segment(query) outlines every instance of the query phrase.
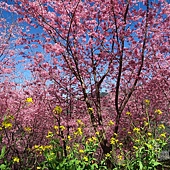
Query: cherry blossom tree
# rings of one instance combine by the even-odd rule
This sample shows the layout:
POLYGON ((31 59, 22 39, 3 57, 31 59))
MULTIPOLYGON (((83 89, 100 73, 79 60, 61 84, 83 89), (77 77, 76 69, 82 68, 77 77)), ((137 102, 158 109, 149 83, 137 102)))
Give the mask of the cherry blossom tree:
POLYGON ((18 23, 27 23, 32 30, 38 30, 39 33, 35 33, 25 34, 25 39, 18 39, 25 47, 29 52, 25 57, 30 60, 28 67, 35 78, 35 84, 40 84, 47 89, 47 96, 50 96, 49 105, 49 110, 54 108, 56 103, 64 109, 66 114, 63 117, 63 121, 67 122, 68 131, 70 126, 68 125, 72 118, 76 119, 80 117, 86 121, 88 125, 93 127, 93 132, 100 131, 101 145, 104 154, 109 152, 111 148, 109 141, 108 134, 120 134, 127 131, 122 128, 127 128, 128 122, 125 112, 130 111, 134 120, 142 117, 143 100, 147 99, 154 103, 151 110, 154 115, 154 110, 158 107, 168 114, 170 97, 169 92, 169 68, 170 64, 169 47, 169 30, 170 6, 166 0, 158 1, 143 0, 139 1, 107 0, 102 1, 78 0, 61 0, 57 1, 43 0, 14 0, 11 10, 18 13, 18 23), (111 119, 115 124, 111 129, 107 130, 107 124, 111 119), (107 96, 101 97, 104 91, 107 91, 107 96), (34 52, 31 51, 34 47, 34 52))

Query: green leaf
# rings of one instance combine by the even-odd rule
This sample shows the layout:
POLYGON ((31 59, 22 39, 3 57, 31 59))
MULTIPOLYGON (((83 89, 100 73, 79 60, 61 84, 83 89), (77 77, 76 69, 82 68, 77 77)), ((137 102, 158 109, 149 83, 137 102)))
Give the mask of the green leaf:
POLYGON ((96 163, 91 166, 93 169, 98 168, 98 165, 96 163))
POLYGON ((0 167, 1 170, 6 170, 7 168, 8 167, 4 164, 1 164, 0 167))
POLYGON ((139 161, 139 166, 140 170, 143 170, 143 165, 141 161, 139 161))
POLYGON ((153 164, 154 167, 160 165, 162 164, 156 161, 154 161, 153 164))
POLYGON ((3 146, 3 149, 2 147, 1 152, 0 159, 4 158, 5 154, 5 152, 6 146, 3 146))

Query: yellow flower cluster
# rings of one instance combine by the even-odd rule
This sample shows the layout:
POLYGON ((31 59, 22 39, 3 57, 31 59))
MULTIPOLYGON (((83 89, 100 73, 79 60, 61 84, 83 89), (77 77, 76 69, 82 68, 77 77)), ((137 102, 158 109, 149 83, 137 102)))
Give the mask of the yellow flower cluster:
POLYGON ((137 146, 133 146, 134 149, 137 150, 138 150, 138 147, 137 146))
POLYGON ((92 108, 88 108, 88 113, 90 114, 94 113, 94 109, 92 108))
POLYGON ((146 121, 144 121, 144 126, 148 126, 150 124, 146 121))
POLYGON ((123 158, 123 156, 119 154, 118 157, 117 155, 118 160, 122 160, 123 158))
POLYGON ((13 157, 13 162, 16 163, 14 162, 19 163, 20 159, 17 157, 13 157))
POLYGON ((135 143, 139 143, 140 141, 141 140, 137 139, 136 138, 135 143))
POLYGON ((34 145, 33 150, 43 152, 41 151, 50 150, 53 148, 52 145, 34 145))
POLYGON ((46 138, 50 138, 53 137, 53 133, 50 131, 48 131, 48 136, 47 134, 46 138))
POLYGON ((112 154, 109 153, 105 154, 106 159, 107 158, 110 158, 112 156, 110 155, 112 154))
POLYGON ((133 130, 133 132, 140 133, 140 128, 135 127, 133 130))
POLYGON ((166 138, 166 133, 163 133, 159 135, 161 136, 159 137, 166 138))
POLYGON ((131 116, 131 113, 130 112, 126 112, 126 115, 131 116))
POLYGON ((155 112, 156 114, 161 115, 162 113, 163 112, 159 109, 156 109, 155 112))
POLYGON ((70 150, 70 146, 66 146, 66 149, 67 151, 70 150))
POLYGON ((150 100, 146 99, 144 101, 147 106, 151 105, 150 104, 150 100))
POLYGON ((30 132, 32 129, 30 127, 26 127, 23 129, 27 132, 30 132))
POLYGON ((55 130, 58 130, 59 128, 56 124, 54 127, 55 130))
POLYGON ((109 127, 110 126, 114 125, 114 123, 111 119, 108 123, 109 127))
POLYGON ((60 106, 56 106, 53 110, 54 113, 57 114, 61 114, 62 112, 62 108, 60 106))
POLYGON ((61 125, 60 127, 61 131, 64 131, 66 129, 65 126, 61 125))
POLYGON ((89 142, 91 143, 95 143, 97 140, 97 138, 95 137, 90 137, 92 138, 88 138, 86 142, 87 145, 89 142))
POLYGON ((161 124, 157 127, 160 129, 165 129, 165 126, 162 124, 161 124))
POLYGON ((99 136, 100 132, 98 130, 95 134, 98 136, 99 136))
POLYGON ((88 157, 87 156, 83 156, 85 157, 83 158, 85 162, 88 162, 88 157))
POLYGON ((67 138, 69 141, 72 139, 70 135, 68 135, 67 138))
POLYGON ((33 103, 33 99, 30 97, 31 98, 26 98, 25 102, 26 101, 28 103, 33 103))
POLYGON ((115 145, 118 141, 119 140, 113 137, 110 139, 110 144, 113 145, 115 145))
POLYGON ((150 138, 152 135, 152 133, 148 132, 147 134, 150 138))
POLYGON ((83 133, 81 128, 80 127, 76 129, 78 130, 75 132, 74 133, 75 136, 82 136, 83 133))
POLYGON ((12 128, 12 123, 7 121, 3 121, 2 123, 2 127, 6 128, 10 128, 8 129, 12 128))
POLYGON ((80 149, 79 152, 80 153, 84 153, 84 150, 80 149))
POLYGON ((14 120, 14 116, 10 115, 6 117, 5 116, 4 120, 1 125, 3 127, 0 127, 0 130, 4 129, 3 128, 7 129, 7 128, 11 129, 13 125, 12 124, 11 122, 14 120))

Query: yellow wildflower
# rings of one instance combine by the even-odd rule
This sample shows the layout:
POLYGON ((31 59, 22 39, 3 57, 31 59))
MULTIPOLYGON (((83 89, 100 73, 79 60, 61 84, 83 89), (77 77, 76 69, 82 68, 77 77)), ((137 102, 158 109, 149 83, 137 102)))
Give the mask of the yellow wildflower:
POLYGON ((161 123, 158 127, 160 128, 158 129, 165 129, 165 126, 162 124, 161 123))
POLYGON ((37 167, 37 170, 40 170, 41 168, 42 167, 37 167))
POLYGON ((110 126, 114 125, 114 123, 111 119, 108 123, 109 127, 110 126))
POLYGON ((67 138, 70 142, 71 138, 72 140, 71 136, 68 135, 67 138))
POLYGON ((166 138, 166 133, 163 133, 159 135, 161 136, 159 137, 166 138))
POLYGON ((150 124, 148 122, 144 121, 144 126, 148 126, 150 124))
POLYGON ((110 153, 108 153, 105 155, 107 158, 111 157, 110 153))
POLYGON ((155 112, 156 114, 161 115, 162 113, 163 112, 159 109, 156 109, 155 112))
POLYGON ((33 103, 33 99, 30 97, 31 98, 26 98, 26 102, 29 103, 33 103))
POLYGON ((23 129, 27 132, 30 132, 31 130, 31 128, 30 127, 26 127, 23 129))
POLYGON ((138 139, 136 139, 135 142, 138 143, 141 141, 138 139))
POLYGON ((62 110, 62 109, 60 106, 56 106, 53 110, 54 113, 57 114, 61 114, 62 110))
POLYGON ((98 139, 96 137, 92 137, 92 139, 94 142, 98 139))
POLYGON ((93 108, 88 108, 88 112, 89 114, 94 113, 94 112, 93 108))
POLYGON ((66 129, 65 126, 60 126, 60 129, 63 131, 66 129))
POLYGON ((117 156, 118 160, 122 160, 123 158, 123 156, 121 155, 119 155, 117 156))
POLYGON ((79 152, 80 153, 84 153, 84 150, 80 149, 79 152))
POLYGON ((152 133, 148 132, 147 134, 148 136, 152 136, 152 133))
POLYGON ((130 112, 126 112, 126 115, 131 116, 131 113, 130 112))
POLYGON ((55 130, 58 130, 59 127, 56 125, 54 127, 55 130))
POLYGON ((94 134, 99 135, 99 131, 98 131, 94 134))
POLYGON ((82 129, 80 128, 77 129, 79 135, 82 135, 82 129))
POLYGON ((92 138, 88 138, 89 143, 90 142, 93 142, 93 139, 92 138))
POLYGON ((39 150, 40 146, 41 145, 34 145, 34 149, 37 150, 39 150))
POLYGON ((66 150, 70 150, 70 146, 66 146, 66 150))
POLYGON ((137 146, 133 146, 134 149, 137 150, 138 150, 138 147, 137 146))
POLYGON ((12 128, 12 123, 5 121, 3 122, 2 123, 2 127, 8 128, 12 128))
POLYGON ((86 156, 85 155, 83 159, 85 159, 83 160, 87 162, 88 161, 88 157, 86 156))
POLYGON ((82 136, 83 133, 81 128, 77 128, 77 131, 73 133, 75 134, 73 135, 78 135, 82 136))
POLYGON ((13 162, 15 162, 19 163, 20 159, 17 157, 13 157, 13 162))
POLYGON ((4 128, 0 127, 0 131, 4 128))
POLYGON ((159 138, 157 138, 156 141, 160 142, 162 140, 159 138))
POLYGON ((119 140, 113 137, 110 139, 110 144, 113 145, 115 145, 118 141, 119 140))
POLYGON ((123 146, 123 143, 119 143, 119 146, 123 146))
POLYGON ((144 101, 147 106, 151 105, 150 104, 150 100, 146 99, 144 101))
POLYGON ((128 130, 128 134, 131 134, 130 130, 129 132, 128 130))
POLYGON ((135 127, 133 130, 134 132, 139 133, 140 132, 140 128, 135 127))
POLYGON ((114 136, 117 137, 118 136, 117 133, 114 133, 114 136))
POLYGON ((52 145, 47 145, 43 147, 43 150, 51 150, 53 148, 52 145))
POLYGON ((48 138, 53 137, 53 133, 50 131, 48 131, 48 135, 45 137, 48 138))
POLYGON ((45 148, 42 144, 39 148, 39 150, 44 151, 45 149, 45 148))

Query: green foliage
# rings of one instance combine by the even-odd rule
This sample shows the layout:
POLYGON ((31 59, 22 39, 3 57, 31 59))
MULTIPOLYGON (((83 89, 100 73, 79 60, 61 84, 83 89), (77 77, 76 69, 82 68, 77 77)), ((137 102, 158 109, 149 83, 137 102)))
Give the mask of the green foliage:
POLYGON ((5 155, 5 152, 6 146, 3 146, 1 150, 0 160, 1 159, 3 159, 5 155))
MULTIPOLYGON (((10 170, 9 165, 10 164, 6 161, 5 156, 6 150, 6 146, 3 146, 1 150, 0 158, 0 162, 2 159, 3 163, 1 164, 0 165, 0 170, 10 170)), ((2 136, 0 139, 0 144, 2 141, 2 136)))
MULTIPOLYGON (((110 140, 111 151, 104 155, 103 155, 102 159, 98 160, 98 149, 100 149, 101 139, 98 131, 92 136, 86 136, 84 133, 84 124, 81 120, 77 120, 77 129, 69 135, 67 133, 66 137, 63 135, 66 128, 63 126, 54 126, 55 132, 49 131, 46 137, 49 141, 47 145, 34 145, 29 151, 30 154, 36 155, 37 160, 35 168, 43 170, 108 170, 107 163, 109 160, 113 166, 110 170, 157 170, 158 165, 162 165, 158 160, 158 159, 161 152, 167 143, 167 136, 164 124, 156 124, 155 121, 157 119, 150 119, 148 111, 149 109, 149 104, 147 100, 146 107, 146 114, 145 118, 141 121, 142 125, 138 127, 131 119, 132 114, 129 112, 125 113, 131 122, 130 127, 131 131, 126 133, 129 138, 129 142, 132 144, 129 150, 125 150, 125 141, 126 139, 114 133, 110 140), (61 135, 57 137, 59 131, 61 135)), ((0 154, 0 170, 8 170, 13 169, 14 164, 20 165, 19 163, 24 161, 13 155, 11 157, 12 160, 7 161, 6 154, 6 147, 3 143, 0 154)), ((13 124, 9 124, 6 119, 4 119, 1 130, 5 130, 6 134, 13 126, 13 124)), ((160 110, 155 110, 155 117, 163 113, 160 110)), ((114 125, 114 122, 110 121, 109 124, 110 126, 114 125)), ((31 128, 26 128, 26 132, 30 132, 31 128)), ((0 136, 0 141, 2 144, 3 137, 4 136, 0 136)), ((32 169, 28 167, 25 167, 25 170, 32 169)))
MULTIPOLYGON (((122 152, 122 148, 118 145, 123 158, 120 164, 118 163, 116 168, 113 170, 121 170, 123 166, 123 170, 156 170, 159 164, 160 166, 161 164, 158 160, 160 154, 164 147, 166 146, 167 142, 166 132, 164 132, 165 128, 166 127, 162 124, 154 126, 156 125, 155 120, 157 119, 150 119, 148 111, 149 107, 149 103, 147 99, 146 108, 146 117, 143 121, 143 126, 139 127, 136 127, 132 121, 131 125, 131 129, 133 130, 130 134, 130 140, 133 144, 133 149, 126 153, 122 152)), ((163 113, 159 110, 155 110, 155 117, 153 118, 157 117, 156 113, 157 114, 163 113)), ((127 114, 129 117, 129 119, 131 119, 131 115, 129 111, 127 114)))
POLYGON ((58 170, 62 169, 63 170, 77 170, 77 169, 81 170, 85 170, 85 169, 89 170, 93 170, 98 169, 103 166, 99 166, 97 162, 97 159, 93 157, 93 155, 96 151, 98 147, 98 142, 96 137, 92 137, 85 141, 85 138, 82 139, 82 144, 76 143, 71 146, 69 146, 69 141, 67 141, 67 145, 66 149, 67 151, 67 155, 64 156, 64 152, 61 147, 58 140, 54 139, 52 139, 50 143, 53 145, 53 149, 44 151, 44 155, 46 160, 42 163, 41 164, 42 169, 58 170))

